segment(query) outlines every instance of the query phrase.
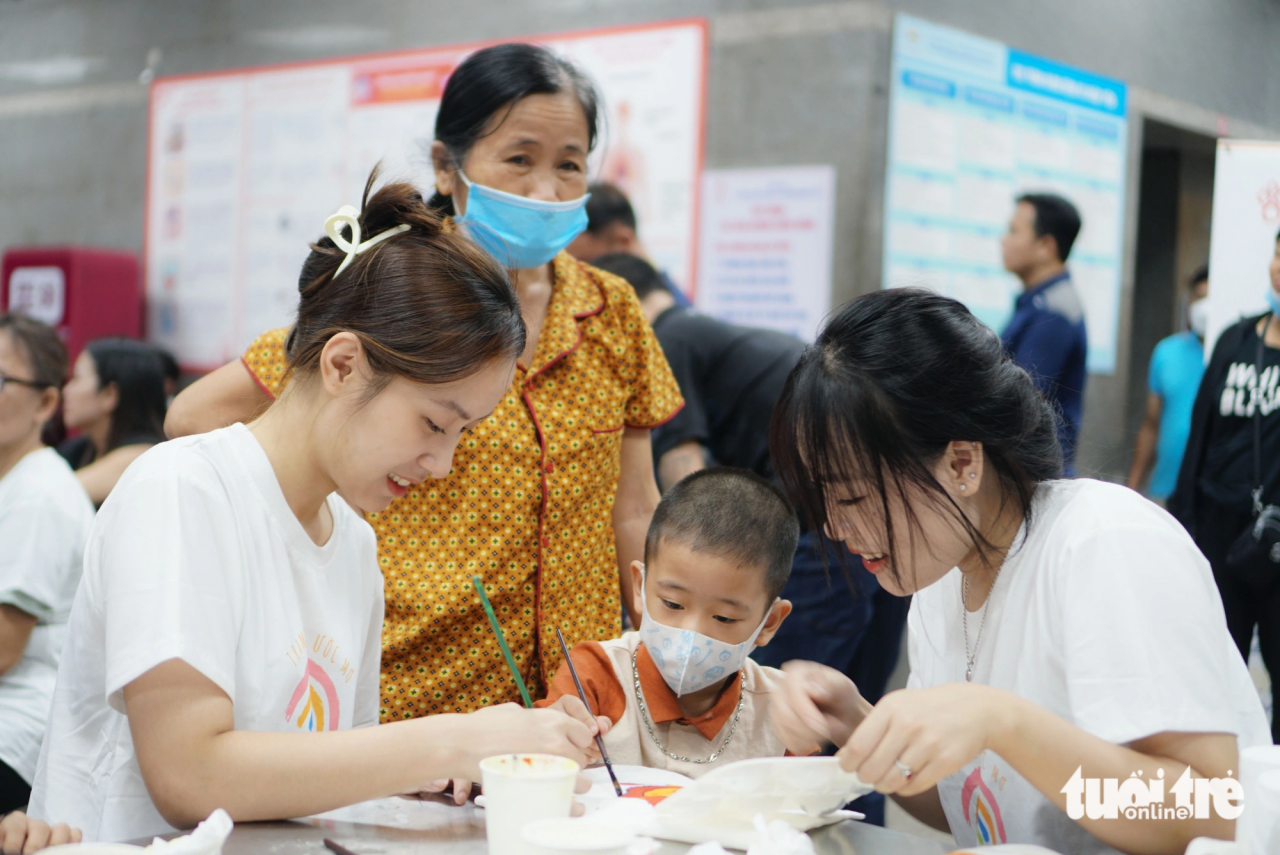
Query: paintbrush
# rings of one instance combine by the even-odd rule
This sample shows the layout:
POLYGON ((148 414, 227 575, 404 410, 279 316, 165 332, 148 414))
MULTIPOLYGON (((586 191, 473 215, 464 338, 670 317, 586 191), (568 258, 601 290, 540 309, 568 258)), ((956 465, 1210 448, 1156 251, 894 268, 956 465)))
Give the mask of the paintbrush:
MULTIPOLYGON (((590 705, 571 658, 569 649, 560 628, 556 627, 556 632, 563 654, 565 662, 573 679, 579 697, 590 714, 595 714, 590 705)), ((597 732, 595 739, 618 798, 623 796, 623 791, 613 769, 601 735, 597 732)))
POLYGON ((500 649, 512 674, 523 699, 524 705, 528 708, 533 707, 533 702, 505 639, 504 634, 491 604, 484 589, 482 580, 479 575, 473 575, 473 584, 479 596, 492 628, 495 633, 500 649))

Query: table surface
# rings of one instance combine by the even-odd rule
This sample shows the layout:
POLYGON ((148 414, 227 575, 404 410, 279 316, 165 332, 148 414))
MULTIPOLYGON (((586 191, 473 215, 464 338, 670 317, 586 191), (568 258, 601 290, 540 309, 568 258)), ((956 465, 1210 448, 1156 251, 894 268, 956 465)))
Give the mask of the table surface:
MULTIPOLYGON (((402 800, 385 800, 340 810, 301 821, 238 824, 224 848, 224 855, 245 855, 263 853, 270 855, 332 855, 322 844, 328 837, 358 855, 397 855, 401 853, 435 853, 439 855, 482 855, 487 852, 483 813, 471 804, 464 807, 402 800)), ((817 855, 944 855, 948 850, 941 843, 851 820, 812 832, 817 855)), ((665 842, 658 855, 682 855, 690 846, 665 842)))

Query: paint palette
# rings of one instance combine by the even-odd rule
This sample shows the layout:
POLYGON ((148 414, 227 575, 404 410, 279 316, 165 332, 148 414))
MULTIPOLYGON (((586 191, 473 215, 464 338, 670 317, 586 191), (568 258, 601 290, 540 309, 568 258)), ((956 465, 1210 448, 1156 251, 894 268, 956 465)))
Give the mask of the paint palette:
MULTIPOLYGON (((656 805, 680 789, 693 783, 693 779, 675 772, 647 767, 615 764, 613 768, 623 789, 624 797, 647 802, 652 805, 656 805)), ((606 771, 603 767, 588 768, 582 773, 593 782, 591 790, 575 798, 587 808, 589 813, 618 800, 606 771)))
MULTIPOLYGON (((755 840, 754 817, 761 813, 767 821, 781 820, 803 832, 851 819, 863 819, 863 814, 840 809, 845 803, 872 790, 852 774, 841 771, 836 758, 814 757, 810 758, 763 758, 736 762, 712 770, 695 780, 666 770, 614 765, 625 794, 624 800, 652 812, 641 833, 658 838, 692 844, 716 841, 727 847, 746 850, 755 840)), ((603 768, 585 770, 593 785, 589 793, 577 797, 591 813, 620 804, 603 768)))

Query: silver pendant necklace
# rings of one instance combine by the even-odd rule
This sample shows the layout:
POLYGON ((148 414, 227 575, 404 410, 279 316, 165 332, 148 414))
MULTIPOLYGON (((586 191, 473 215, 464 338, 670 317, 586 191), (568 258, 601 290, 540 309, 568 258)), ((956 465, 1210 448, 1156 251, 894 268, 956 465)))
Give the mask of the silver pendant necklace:
POLYGON ((983 612, 978 631, 971 654, 969 646, 969 635, 967 625, 967 618, 968 610, 967 605, 968 575, 962 576, 962 619, 964 634, 966 661, 965 680, 971 683, 975 660, 979 650, 982 636, 986 621, 990 603, 1002 565, 997 570, 986 599, 982 607, 983 612))
POLYGON ((745 666, 740 671, 740 697, 727 735, 718 749, 709 756, 703 759, 688 758, 668 751, 658 738, 654 730, 641 687, 636 660, 638 649, 632 653, 632 664, 635 694, 638 705, 638 713, 644 723, 651 738, 664 755, 673 760, 696 764, 708 764, 718 759, 727 747, 734 736, 745 701, 745 666))

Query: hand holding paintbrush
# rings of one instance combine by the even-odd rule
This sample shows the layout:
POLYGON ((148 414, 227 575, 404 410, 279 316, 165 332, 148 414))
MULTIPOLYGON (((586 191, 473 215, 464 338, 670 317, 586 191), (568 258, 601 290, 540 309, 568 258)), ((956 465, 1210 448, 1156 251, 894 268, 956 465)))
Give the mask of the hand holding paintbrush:
MULTIPOLYGON (((573 679, 579 698, 590 713, 594 715, 573 663, 568 646, 559 627, 555 630, 561 647, 565 663, 573 679)), ((616 793, 620 797, 624 796, 619 782, 614 772, 601 734, 597 732, 595 739, 604 763, 616 793)))

